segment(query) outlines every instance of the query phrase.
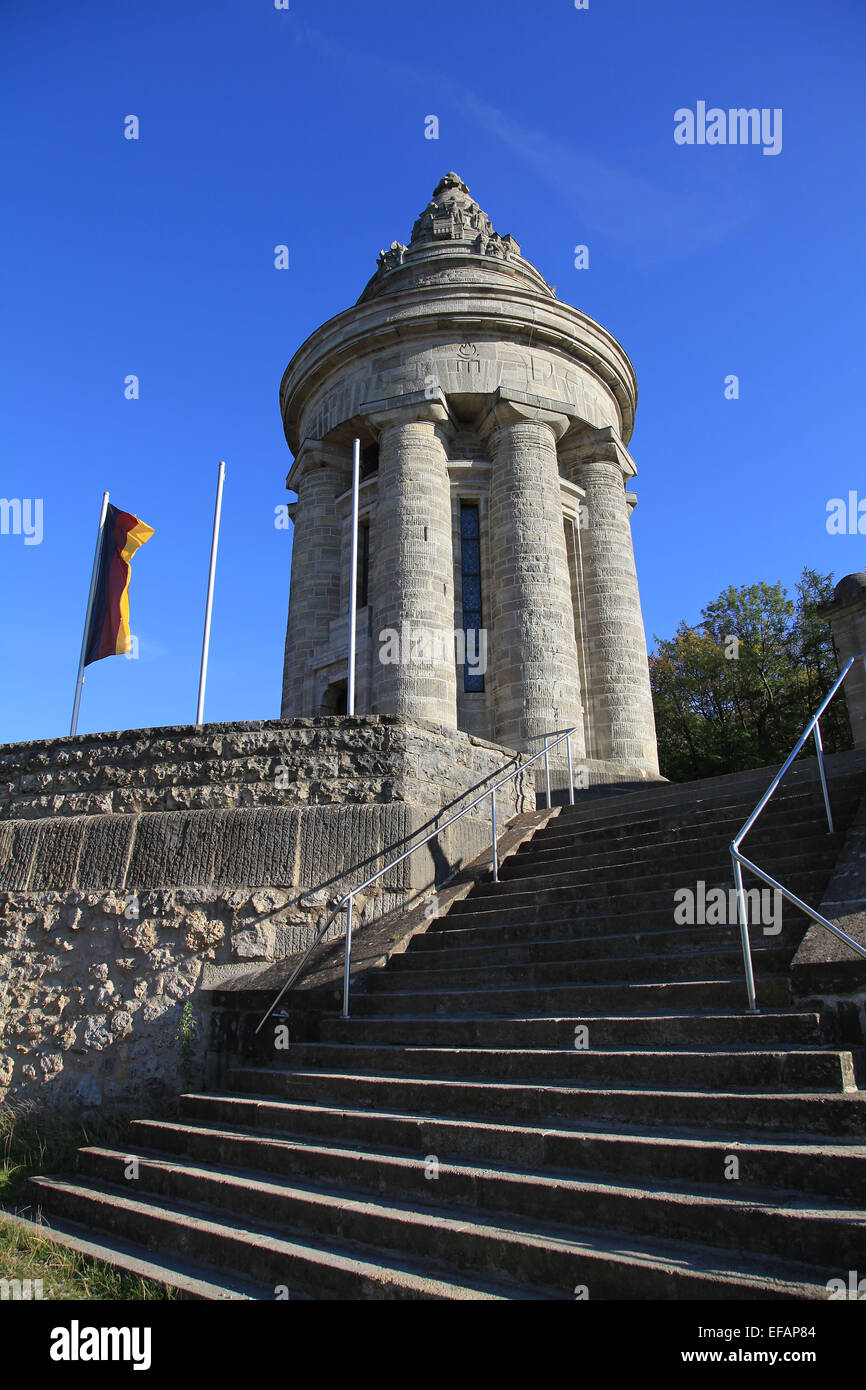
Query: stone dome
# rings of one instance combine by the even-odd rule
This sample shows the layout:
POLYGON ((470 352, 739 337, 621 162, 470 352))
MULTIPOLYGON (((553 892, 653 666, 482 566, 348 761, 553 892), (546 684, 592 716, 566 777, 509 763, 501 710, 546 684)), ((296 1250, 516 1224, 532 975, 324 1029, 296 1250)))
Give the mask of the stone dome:
POLYGON ((856 572, 842 578, 834 588, 834 600, 840 604, 848 604, 861 597, 866 588, 866 572, 856 572))

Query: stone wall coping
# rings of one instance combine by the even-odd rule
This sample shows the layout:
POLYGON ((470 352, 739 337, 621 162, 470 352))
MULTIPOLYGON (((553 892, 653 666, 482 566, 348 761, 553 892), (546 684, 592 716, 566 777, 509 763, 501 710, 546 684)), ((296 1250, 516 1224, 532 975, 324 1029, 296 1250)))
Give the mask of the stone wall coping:
POLYGON ((0 757, 30 750, 34 752, 48 749, 80 748, 129 742, 158 741, 162 739, 187 738, 191 741, 239 734, 259 732, 290 735, 294 731, 332 729, 335 734, 364 727, 415 730, 475 746, 502 751, 504 761, 515 755, 515 750, 471 734, 430 721, 410 720, 398 715, 356 715, 351 717, 338 715, 301 717, 284 720, 264 720, 216 723, 199 726, 189 724, 138 728, 53 737, 0 744, 0 757))

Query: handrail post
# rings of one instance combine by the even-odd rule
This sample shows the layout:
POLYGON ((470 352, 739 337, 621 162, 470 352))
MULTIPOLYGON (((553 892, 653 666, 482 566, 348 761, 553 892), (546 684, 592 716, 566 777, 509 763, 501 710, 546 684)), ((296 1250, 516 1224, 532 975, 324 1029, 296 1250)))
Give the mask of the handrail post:
POLYGON ((568 766, 569 788, 569 801, 572 807, 575 803, 573 765, 573 756, 571 740, 571 734, 566 738, 566 743, 568 766))
POLYGON ((815 721, 814 734, 817 752, 819 771, 828 823, 828 834, 834 833, 834 826, 829 797, 824 760, 822 737, 820 731, 820 718, 815 721))
POLYGON ((548 737, 545 733, 544 748, 545 769, 546 781, 546 805, 549 810, 552 804, 551 786, 550 763, 548 741, 548 737))
POLYGON ((844 683, 856 660, 862 660, 866 671, 866 652, 850 657, 809 721, 785 762, 750 815, 732 840, 730 846, 738 906, 738 914, 749 1004, 751 1012, 757 1012, 746 897, 743 886, 742 868, 743 864, 772 888, 778 891, 800 911, 844 941, 862 956, 866 958, 866 949, 768 875, 752 861, 741 855, 740 848, 741 842, 752 829, 760 815, 812 734, 815 739, 821 785, 830 833, 835 833, 828 788, 820 723, 820 719, 844 683))
POLYGON ((346 940, 345 951, 343 1003, 343 1018, 349 1018, 349 997, 351 954, 354 895, 350 893, 347 903, 346 940))
POLYGON ((747 904, 743 886, 742 867, 737 857, 732 854, 733 870, 737 894, 739 923, 749 1008, 752 1013, 757 1013, 756 994, 750 943, 747 904))
POLYGON ((493 865, 493 882, 499 883, 499 869, 497 823, 497 816, 495 798, 495 791, 490 793, 491 805, 492 829, 493 865))

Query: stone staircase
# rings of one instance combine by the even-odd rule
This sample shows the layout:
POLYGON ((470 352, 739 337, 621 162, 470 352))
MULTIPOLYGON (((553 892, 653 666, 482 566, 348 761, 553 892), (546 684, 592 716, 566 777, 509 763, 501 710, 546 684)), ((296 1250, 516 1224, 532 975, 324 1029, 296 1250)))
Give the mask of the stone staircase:
MULTIPOLYGON (((95 1146, 80 1150, 75 1175, 32 1179, 32 1200, 59 1237, 205 1298, 396 1299, 826 1299, 828 1280, 866 1269, 866 1108, 856 1081, 860 1049, 838 1044, 819 1012, 792 1002, 787 973, 807 920, 786 908, 778 935, 752 928, 759 1014, 748 1015, 736 926, 676 925, 675 890, 732 883, 727 844, 768 782, 764 773, 679 787, 663 786, 564 808, 503 864, 501 883, 483 882, 354 989, 351 1018, 324 1017, 315 1036, 268 1061, 237 1058, 219 1089, 182 1096, 179 1119, 136 1121, 126 1152, 95 1146)), ((818 905, 866 781, 866 758, 851 755, 830 761, 836 835, 826 835, 814 765, 799 764, 747 843, 752 856, 807 901, 818 905)))

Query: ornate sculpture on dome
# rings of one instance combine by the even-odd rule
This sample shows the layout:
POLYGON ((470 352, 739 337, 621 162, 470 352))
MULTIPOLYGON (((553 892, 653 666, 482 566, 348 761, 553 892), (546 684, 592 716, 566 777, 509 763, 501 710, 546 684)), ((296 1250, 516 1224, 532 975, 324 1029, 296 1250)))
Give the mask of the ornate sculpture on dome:
POLYGON ((407 247, 397 241, 393 241, 388 251, 381 250, 377 259, 378 266, 380 271, 386 271, 395 268, 403 263, 407 247))

